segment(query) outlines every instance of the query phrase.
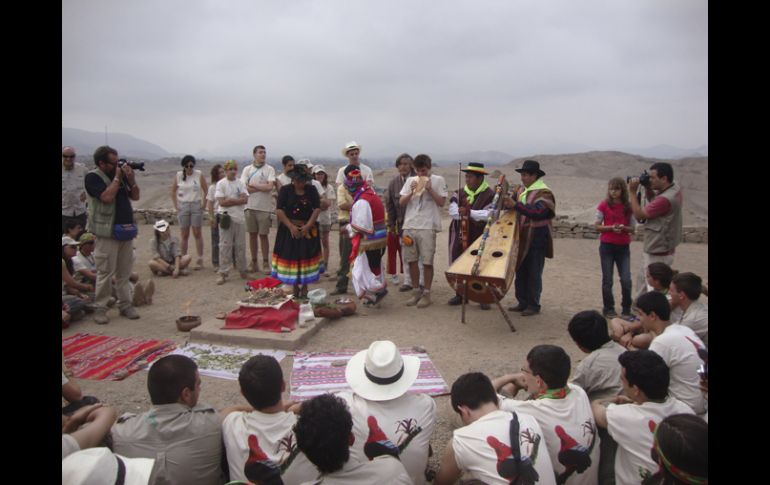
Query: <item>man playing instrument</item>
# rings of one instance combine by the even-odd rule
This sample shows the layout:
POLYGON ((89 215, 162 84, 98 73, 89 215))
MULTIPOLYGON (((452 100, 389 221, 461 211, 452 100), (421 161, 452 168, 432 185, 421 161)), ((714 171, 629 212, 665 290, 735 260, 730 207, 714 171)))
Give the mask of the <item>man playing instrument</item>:
MULTIPOLYGON (((449 230, 449 248, 450 264, 460 256, 484 231, 494 195, 494 191, 484 179, 487 174, 483 163, 470 162, 466 168, 461 170, 465 175, 466 185, 457 194, 453 194, 448 210, 449 214, 452 219, 449 230)), ((448 301, 448 305, 458 305, 462 303, 462 296, 458 293, 448 301)), ((489 304, 481 304, 481 309, 489 309, 489 304)))
POLYGON ((555 216, 555 196, 542 180, 545 175, 538 162, 533 160, 525 160, 521 168, 515 170, 521 174, 522 185, 516 191, 513 199, 506 197, 503 202, 504 208, 516 210, 516 225, 519 236, 515 283, 515 294, 519 305, 509 308, 510 311, 521 312, 521 316, 529 316, 541 312, 540 297, 542 290, 542 275, 546 258, 553 258, 554 253, 553 248, 552 220, 555 216))

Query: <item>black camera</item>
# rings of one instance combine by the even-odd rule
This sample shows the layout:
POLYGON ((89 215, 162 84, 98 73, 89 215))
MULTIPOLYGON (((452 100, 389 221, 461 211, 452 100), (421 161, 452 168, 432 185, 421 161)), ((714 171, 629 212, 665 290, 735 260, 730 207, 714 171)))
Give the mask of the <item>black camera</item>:
MULTIPOLYGON (((640 185, 648 189, 651 188, 650 183, 650 176, 646 169, 638 178, 639 178, 640 185)), ((631 180, 632 179, 636 177, 632 176, 628 176, 626 180, 628 184, 631 180)))
POLYGON ((121 167, 126 164, 134 170, 145 171, 144 164, 145 166, 145 162, 142 162, 128 161, 125 159, 119 159, 118 162, 118 167, 121 167))

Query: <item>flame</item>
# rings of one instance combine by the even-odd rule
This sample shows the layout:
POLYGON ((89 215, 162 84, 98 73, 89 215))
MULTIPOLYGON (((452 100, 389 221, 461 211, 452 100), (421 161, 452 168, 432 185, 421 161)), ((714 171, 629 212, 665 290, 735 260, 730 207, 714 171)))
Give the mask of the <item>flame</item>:
POLYGON ((192 300, 188 300, 188 301, 184 303, 185 314, 189 319, 190 313, 190 307, 192 303, 192 300))

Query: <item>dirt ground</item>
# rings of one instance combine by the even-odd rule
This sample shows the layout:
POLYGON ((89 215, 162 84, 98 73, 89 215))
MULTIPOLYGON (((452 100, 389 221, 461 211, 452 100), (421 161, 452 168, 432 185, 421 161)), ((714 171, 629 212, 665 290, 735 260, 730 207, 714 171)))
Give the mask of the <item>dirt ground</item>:
MULTIPOLYGON (((539 315, 523 317, 510 313, 517 332, 512 333, 497 310, 482 311, 475 303, 467 308, 465 326, 460 321, 460 308, 445 305, 452 294, 444 275, 447 265, 448 219, 444 219, 444 232, 439 233, 432 306, 422 310, 404 306, 408 293, 400 293, 394 285, 379 309, 367 310, 360 308, 358 314, 327 323, 300 351, 334 351, 344 349, 365 349, 373 340, 390 339, 400 347, 424 346, 450 388, 456 377, 470 371, 482 371, 492 377, 519 369, 529 349, 537 344, 548 343, 563 346, 576 365, 584 356, 570 339, 565 327, 572 315, 586 309, 601 309, 601 276, 597 240, 559 239, 555 240, 555 258, 546 262, 543 280, 542 311, 539 315)), ((120 317, 114 309, 107 312, 111 319, 108 325, 96 325, 88 316, 62 331, 62 338, 81 332, 118 336, 134 336, 169 339, 183 345, 190 335, 176 330, 175 319, 187 313, 200 316, 205 320, 221 312, 232 310, 243 291, 243 280, 234 277, 222 286, 215 285, 216 276, 210 265, 209 227, 204 227, 206 269, 175 279, 155 277, 156 291, 153 305, 137 308, 142 318, 133 321, 120 317)), ((100 381, 78 380, 83 391, 117 407, 120 412, 142 412, 150 407, 146 386, 146 372, 140 371, 121 381, 100 381)), ((201 400, 219 409, 235 404, 246 404, 235 381, 203 376, 201 400)), ((674 267, 680 271, 692 271, 708 281, 708 244, 683 244, 678 247, 674 267)), ((435 453, 430 464, 435 467, 452 430, 459 422, 451 408, 448 397, 438 397, 438 424, 431 442, 435 453)), ((149 240, 152 235, 152 226, 142 225, 136 242, 137 258, 135 269, 143 282, 150 278, 150 271, 146 264, 150 257, 149 240)), ((633 272, 638 271, 642 243, 633 242, 631 248, 633 272)), ((337 232, 331 232, 332 270, 338 269, 337 232)), ((293 359, 291 351, 281 364, 288 384, 293 359)), ((329 291, 334 290, 334 280, 323 277, 318 285, 329 291)), ((503 301, 505 308, 516 303, 511 289, 503 301)), ((616 276, 615 294, 619 304, 619 284, 616 276)), ((271 247, 275 236, 275 226, 270 235, 271 247)), ((179 228, 175 224, 171 230, 179 236, 179 228)))

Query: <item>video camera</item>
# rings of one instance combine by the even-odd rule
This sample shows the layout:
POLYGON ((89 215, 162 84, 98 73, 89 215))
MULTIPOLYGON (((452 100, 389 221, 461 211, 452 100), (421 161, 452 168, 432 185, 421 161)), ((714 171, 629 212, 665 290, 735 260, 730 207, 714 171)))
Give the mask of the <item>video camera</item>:
MULTIPOLYGON (((651 188, 650 183, 650 176, 646 169, 638 178, 639 178, 640 185, 641 185, 646 188, 649 189, 651 188)), ((637 177, 632 176, 628 176, 626 179, 626 183, 630 183, 631 179, 635 178, 637 177)))
POLYGON ((145 167, 144 169, 145 162, 142 162, 128 161, 125 159, 119 159, 118 162, 118 167, 121 167, 127 164, 130 167, 134 170, 145 171, 145 167))

